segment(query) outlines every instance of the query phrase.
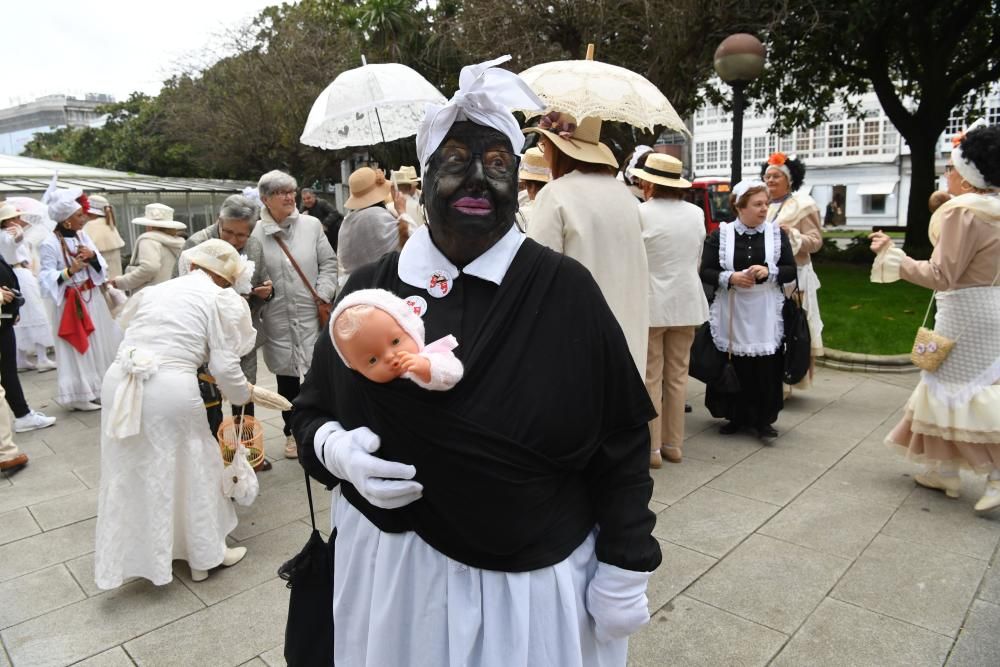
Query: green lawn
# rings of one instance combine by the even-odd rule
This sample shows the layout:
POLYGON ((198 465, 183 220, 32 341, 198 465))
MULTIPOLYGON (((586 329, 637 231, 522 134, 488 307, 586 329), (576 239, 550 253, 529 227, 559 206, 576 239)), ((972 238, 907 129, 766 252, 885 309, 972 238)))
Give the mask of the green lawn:
MULTIPOLYGON (((888 284, 874 284, 869 281, 870 266, 849 264, 813 262, 822 286, 818 295, 824 327, 823 336, 825 346, 839 350, 873 354, 900 354, 909 352, 917 329, 920 325, 932 292, 904 281, 888 284)), ((932 312, 929 324, 934 321, 932 312)))

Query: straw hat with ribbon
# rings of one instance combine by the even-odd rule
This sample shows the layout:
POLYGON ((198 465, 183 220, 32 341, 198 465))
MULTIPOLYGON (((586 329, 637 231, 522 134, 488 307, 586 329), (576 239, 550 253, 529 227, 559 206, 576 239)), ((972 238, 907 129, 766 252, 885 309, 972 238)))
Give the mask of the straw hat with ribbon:
POLYGON ((391 196, 391 185, 385 178, 383 172, 367 167, 362 167, 353 172, 349 178, 349 183, 350 196, 344 204, 345 208, 356 210, 366 208, 377 203, 386 201, 391 196))
POLYGON ((602 123, 601 119, 596 117, 586 117, 579 121, 568 113, 555 111, 542 116, 537 127, 523 129, 524 133, 537 133, 546 137, 562 152, 570 157, 583 162, 608 165, 617 169, 619 165, 611 150, 604 144, 599 141, 602 123))
POLYGON ((631 170, 631 175, 642 180, 661 185, 679 188, 691 188, 691 182, 681 177, 683 165, 679 159, 670 155, 655 152, 648 154, 644 167, 636 167, 631 170))
POLYGON ((525 152, 521 162, 518 176, 520 181, 537 181, 545 183, 551 181, 551 171, 542 151, 536 147, 532 147, 525 152))
POLYGON ((131 220, 131 224, 139 226, 152 227, 156 227, 168 229, 183 230, 187 228, 186 224, 173 219, 174 209, 163 204, 157 203, 152 203, 145 206, 144 216, 131 220))
POLYGON ((397 185, 404 184, 418 184, 422 181, 417 174, 414 166, 401 166, 399 170, 391 172, 391 181, 397 185))

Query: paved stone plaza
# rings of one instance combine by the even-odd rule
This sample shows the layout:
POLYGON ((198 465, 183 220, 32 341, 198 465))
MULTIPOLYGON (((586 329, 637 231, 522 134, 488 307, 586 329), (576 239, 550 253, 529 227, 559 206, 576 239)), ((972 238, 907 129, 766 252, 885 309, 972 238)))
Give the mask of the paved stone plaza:
MULTIPOLYGON (((630 666, 735 665, 1000 665, 1000 571, 996 549, 1000 538, 1000 510, 986 518, 974 516, 971 507, 982 491, 982 480, 967 477, 962 500, 954 501, 913 485, 914 467, 887 450, 881 439, 898 418, 917 375, 862 375, 819 369, 814 390, 792 397, 777 424, 782 436, 768 447, 747 436, 720 436, 701 404, 701 386, 693 384, 684 463, 655 471, 654 508, 664 559, 648 590, 653 621, 631 640, 630 666)), ((93 582, 93 549, 99 462, 99 413, 67 413, 51 402, 56 374, 21 374, 31 406, 60 418, 54 427, 15 438, 32 459, 28 467, 0 481, 0 667, 151 665, 187 667, 283 666, 281 654, 288 592, 275 570, 304 544, 309 532, 303 474, 297 462, 283 460, 279 415, 261 410, 274 469, 261 475, 261 493, 253 507, 240 509, 240 523, 231 540, 249 548, 246 560, 195 585, 185 564, 176 563, 174 582, 160 588, 135 580, 113 592, 98 592, 93 582)), ((314 484, 320 508, 328 508, 328 493, 314 484)), ((323 510, 317 519, 326 527, 330 513, 323 510)), ((269 375, 261 384, 275 388, 269 375)))

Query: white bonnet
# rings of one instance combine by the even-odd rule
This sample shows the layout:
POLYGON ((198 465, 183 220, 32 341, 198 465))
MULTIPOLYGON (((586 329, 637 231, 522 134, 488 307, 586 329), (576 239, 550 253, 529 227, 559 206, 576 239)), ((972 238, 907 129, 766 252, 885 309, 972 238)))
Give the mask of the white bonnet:
POLYGON ((83 190, 78 188, 57 190, 51 194, 47 202, 49 217, 57 223, 65 221, 83 206, 76 200, 83 195, 83 190))

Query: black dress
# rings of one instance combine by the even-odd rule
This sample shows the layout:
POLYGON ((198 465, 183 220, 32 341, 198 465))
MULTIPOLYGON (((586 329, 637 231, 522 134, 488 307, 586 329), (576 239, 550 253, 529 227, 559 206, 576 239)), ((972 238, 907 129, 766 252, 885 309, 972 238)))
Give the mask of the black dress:
MULTIPOLYGON (((706 387, 705 405, 714 417, 727 419, 740 426, 767 427, 775 422, 783 405, 783 358, 780 347, 774 354, 763 356, 740 356, 734 353, 732 357, 733 365, 740 382, 740 392, 733 394, 725 393, 710 385, 706 387)), ((766 265, 764 233, 741 234, 738 230, 735 234, 733 262, 735 270, 739 271, 754 265, 766 265)), ((700 273, 703 283, 715 292, 716 298, 726 298, 726 288, 719 287, 719 277, 725 270, 719 261, 720 231, 716 230, 705 242, 700 273)), ((794 281, 796 276, 796 267, 793 254, 786 234, 782 230, 777 282, 783 284, 794 281)), ((758 284, 767 280, 757 280, 758 284)))

